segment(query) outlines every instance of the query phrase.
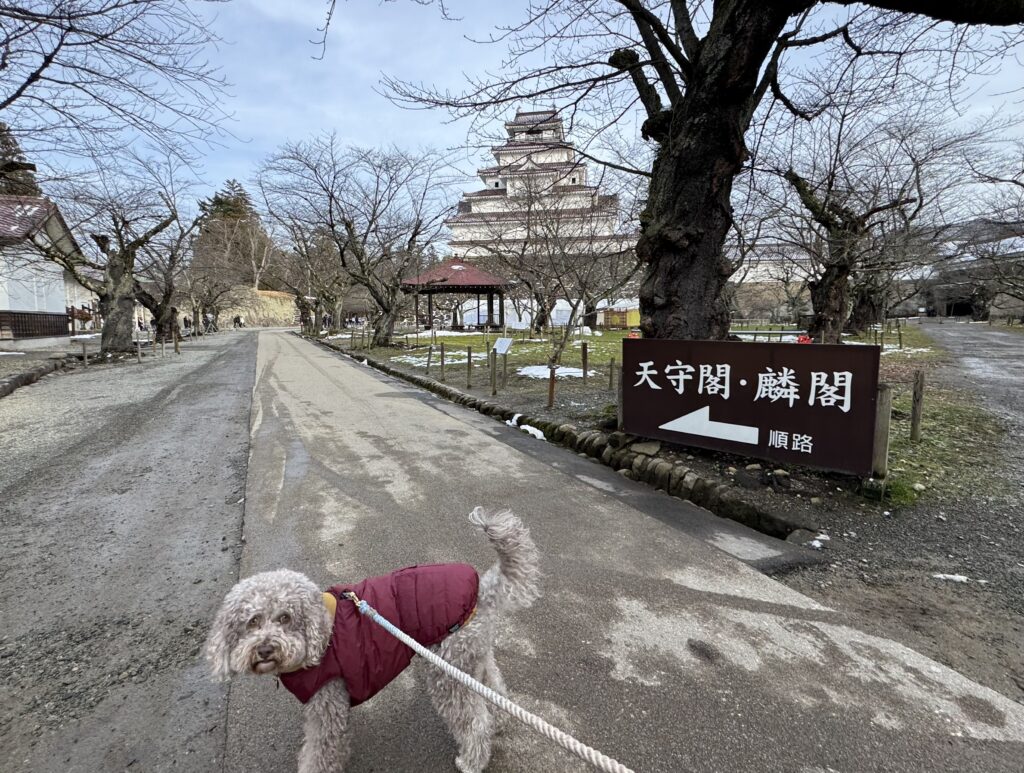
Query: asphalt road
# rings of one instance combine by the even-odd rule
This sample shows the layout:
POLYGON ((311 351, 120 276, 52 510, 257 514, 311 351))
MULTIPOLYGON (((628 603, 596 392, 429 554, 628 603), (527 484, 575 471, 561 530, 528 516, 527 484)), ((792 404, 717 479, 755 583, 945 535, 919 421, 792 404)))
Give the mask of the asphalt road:
MULTIPOLYGON (((484 569, 494 556, 464 518, 475 505, 513 508, 530 526, 543 555, 544 599, 512 620, 498 642, 498 655, 514 700, 639 771, 1018 771, 1024 754, 1024 708, 891 641, 862 633, 853 622, 757 572, 801 559, 798 551, 621 478, 610 470, 466 409, 452 405, 288 334, 263 332, 229 334, 189 346, 182 358, 49 378, 0 401, 0 598, 0 668, 8 678, 0 699, 0 769, 16 771, 221 771, 263 773, 292 770, 301 732, 299 704, 270 678, 243 678, 228 688, 207 683, 197 652, 218 600, 240 573, 288 565, 326 585, 417 563, 462 559, 484 569)), ((455 751, 418 683, 417 665, 353 715, 354 751, 349 772, 451 770, 455 751)), ((491 773, 586 770, 581 763, 512 722, 497 742, 491 773)))

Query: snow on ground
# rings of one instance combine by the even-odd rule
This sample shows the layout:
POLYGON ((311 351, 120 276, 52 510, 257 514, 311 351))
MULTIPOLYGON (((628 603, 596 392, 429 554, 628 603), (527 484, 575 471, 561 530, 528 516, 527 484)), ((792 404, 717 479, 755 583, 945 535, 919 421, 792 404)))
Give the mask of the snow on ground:
POLYGON ((26 354, 25 352, 16 351, 0 351, 0 356, 22 356, 26 354))
POLYGON ((540 440, 546 440, 543 432, 537 428, 530 425, 523 425, 518 427, 523 431, 531 435, 540 440))
POLYGON ((82 334, 70 337, 70 340, 74 341, 79 340, 96 338, 101 336, 101 333, 92 333, 90 334, 82 334))
MULTIPOLYGON (((538 365, 536 366, 525 366, 517 370, 518 374, 529 378, 544 379, 549 378, 550 368, 545 365, 538 365)), ((556 370, 556 378, 582 378, 583 372, 581 368, 559 366, 556 370)), ((596 371, 588 370, 588 375, 592 376, 596 375, 596 371)))
MULTIPOLYGON (((778 336, 774 333, 769 337, 772 342, 776 341, 788 343, 797 343, 797 335, 786 335, 778 336)), ((748 340, 753 341, 755 337, 753 334, 739 332, 735 334, 742 340, 748 340)), ((759 333, 758 336, 764 340, 768 340, 765 333, 759 333)))
MULTIPOLYGON (((958 574, 946 574, 941 573, 937 574, 933 574, 932 578, 940 580, 964 584, 971 582, 970 578, 964 575, 958 574)), ((980 584, 988 584, 988 580, 976 580, 974 581, 980 584)))
POLYGON ((510 420, 506 420, 505 424, 511 427, 519 429, 533 436, 538 439, 542 440, 546 439, 543 432, 537 428, 530 425, 524 425, 520 426, 518 423, 523 414, 518 413, 517 412, 510 420))
POLYGON ((896 345, 886 344, 882 354, 891 354, 893 353, 908 354, 927 353, 933 350, 929 347, 909 347, 901 349, 896 345))
MULTIPOLYGON (((427 359, 426 355, 419 356, 415 355, 404 355, 391 358, 391 362, 397 362, 406 364, 416 367, 426 367, 427 363, 427 359)), ((464 364, 467 360, 466 354, 462 352, 458 352, 446 351, 445 361, 445 365, 464 364)), ((436 351, 434 355, 431 359, 431 366, 440 366, 440 355, 436 351)))

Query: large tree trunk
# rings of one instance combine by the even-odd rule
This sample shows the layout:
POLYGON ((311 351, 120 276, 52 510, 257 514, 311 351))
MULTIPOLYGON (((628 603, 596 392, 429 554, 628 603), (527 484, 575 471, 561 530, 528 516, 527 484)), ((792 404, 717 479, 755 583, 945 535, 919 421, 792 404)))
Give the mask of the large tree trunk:
POLYGON ((886 309, 886 299, 884 289, 879 287, 873 282, 869 280, 860 283, 854 287, 854 301, 845 329, 849 332, 859 334, 866 332, 871 326, 882 323, 885 319, 886 309))
POLYGON ((134 329, 135 313, 135 283, 132 268, 134 263, 133 256, 113 251, 108 257, 104 280, 105 291, 100 298, 100 306, 104 321, 101 338, 101 352, 106 353, 131 353, 134 349, 132 334, 134 329))
POLYGON ((759 73, 789 14, 799 3, 763 3, 758 0, 735 0, 716 4, 714 23, 705 39, 684 93, 672 110, 644 123, 644 133, 661 143, 653 166, 647 206, 641 217, 641 234, 636 251, 646 267, 640 290, 641 331, 647 338, 724 339, 729 333, 729 308, 722 294, 732 270, 722 250, 731 220, 730 196, 734 179, 747 156, 744 137, 750 122, 759 73))
POLYGON ((847 318, 849 299, 849 283, 850 267, 843 262, 827 266, 821 277, 808 283, 814 315, 806 333, 816 342, 830 343, 834 344, 841 343, 841 335, 847 318))
POLYGON ((373 346, 390 346, 399 311, 398 303, 389 305, 386 309, 381 309, 381 315, 374 321, 373 330, 373 346))

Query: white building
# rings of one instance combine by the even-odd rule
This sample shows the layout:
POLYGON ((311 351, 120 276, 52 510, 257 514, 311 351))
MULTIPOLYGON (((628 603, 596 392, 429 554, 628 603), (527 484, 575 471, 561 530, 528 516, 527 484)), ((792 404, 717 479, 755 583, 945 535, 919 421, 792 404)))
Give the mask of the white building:
POLYGON ((558 252, 585 255, 618 254, 630 248, 634 240, 618 232, 618 196, 601 194, 597 186, 588 184, 588 165, 577 155, 572 142, 565 140, 563 123, 554 110, 520 112, 505 125, 508 136, 506 143, 491 148, 496 164, 477 170, 484 188, 464 194, 456 215, 446 221, 453 235, 449 243, 454 257, 468 259, 500 255, 506 258, 553 250, 552 242, 557 242, 558 252))
POLYGON ((43 197, 0 195, 0 346, 7 348, 22 348, 53 343, 70 335, 68 307, 90 307, 96 297, 76 282, 69 272, 43 258, 34 244, 52 246, 59 243, 66 248, 79 249, 55 204, 43 197))

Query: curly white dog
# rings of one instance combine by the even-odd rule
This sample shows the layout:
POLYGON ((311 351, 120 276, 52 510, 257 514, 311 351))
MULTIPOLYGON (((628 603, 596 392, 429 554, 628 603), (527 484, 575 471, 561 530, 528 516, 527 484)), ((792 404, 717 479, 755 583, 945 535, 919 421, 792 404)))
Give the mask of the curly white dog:
MULTIPOLYGON (((267 571, 242 580, 229 591, 215 619, 205 650, 216 680, 225 680, 242 673, 274 675, 305 704, 303 745, 299 755, 299 773, 341 773, 351 750, 347 734, 349 709, 378 692, 410 663, 412 651, 359 612, 343 593, 354 593, 423 645, 434 647, 440 656, 502 694, 506 690, 492 651, 495 633, 504 614, 530 605, 539 595, 538 553, 526 527, 510 511, 488 514, 478 507, 470 514, 469 521, 483 530, 499 555, 499 562, 479 578, 471 565, 453 564, 411 567, 355 584, 337 585, 322 593, 305 575, 288 570, 267 571)), ((463 773, 481 773, 490 760, 494 721, 485 700, 437 671, 431 670, 426 685, 433 704, 453 735, 459 748, 455 766, 463 773)))

